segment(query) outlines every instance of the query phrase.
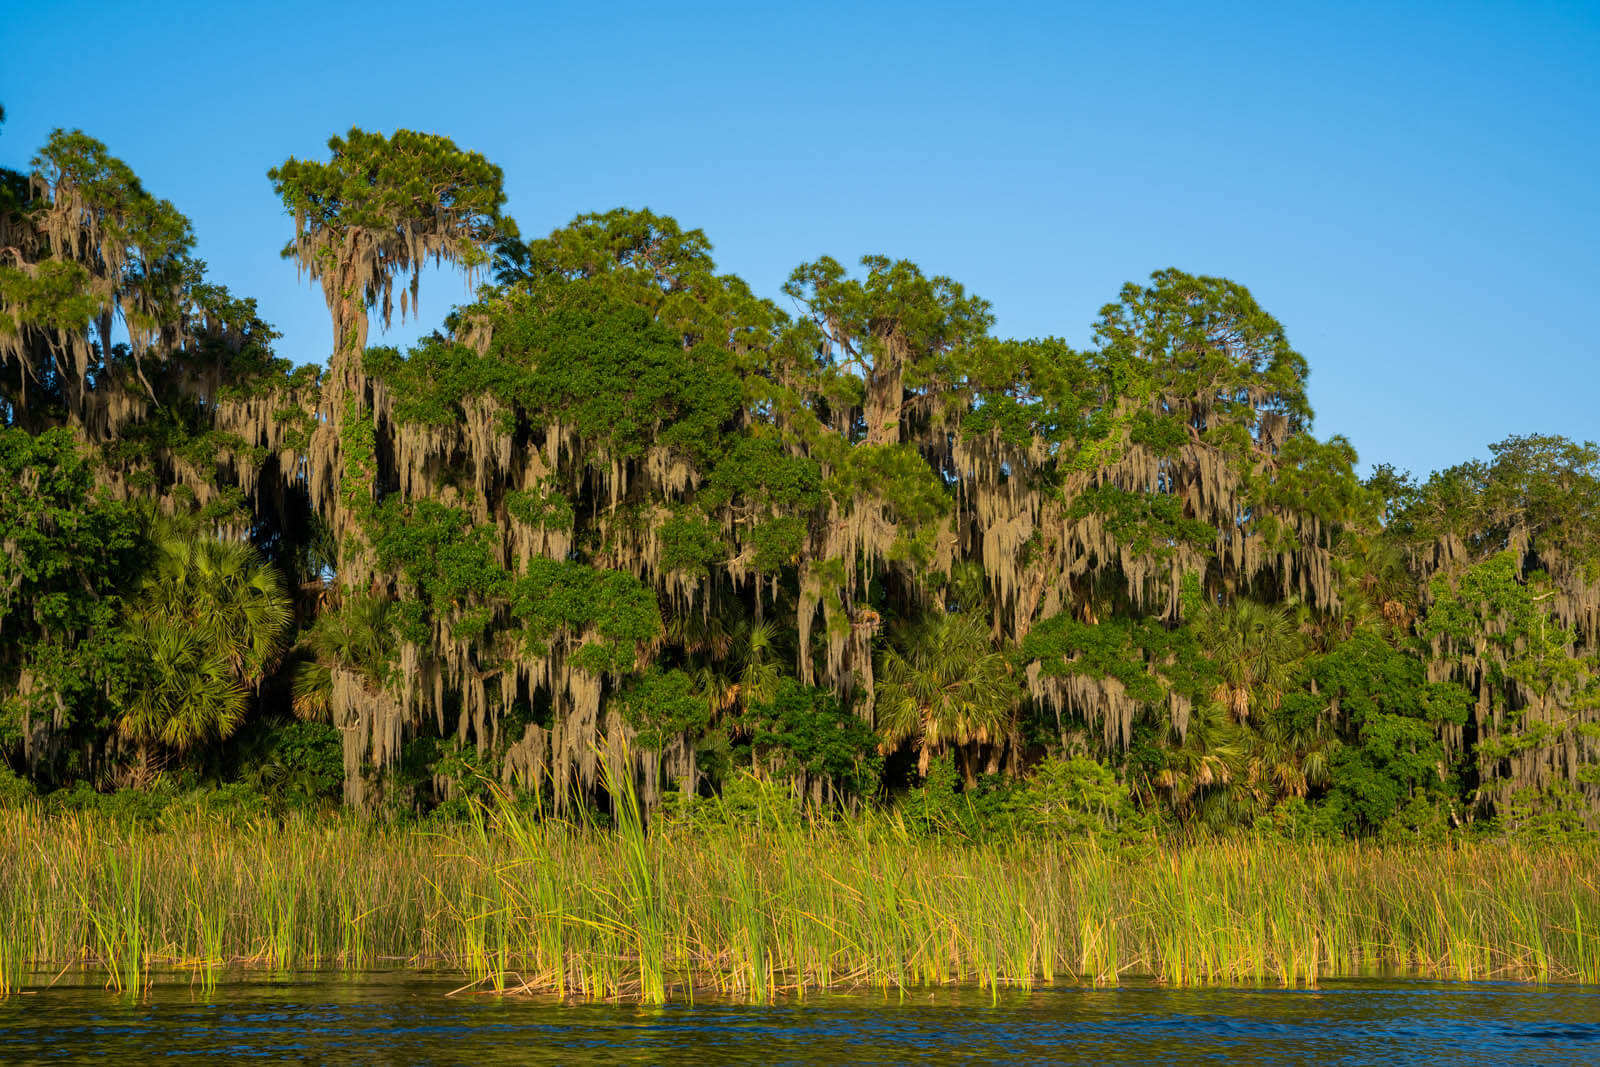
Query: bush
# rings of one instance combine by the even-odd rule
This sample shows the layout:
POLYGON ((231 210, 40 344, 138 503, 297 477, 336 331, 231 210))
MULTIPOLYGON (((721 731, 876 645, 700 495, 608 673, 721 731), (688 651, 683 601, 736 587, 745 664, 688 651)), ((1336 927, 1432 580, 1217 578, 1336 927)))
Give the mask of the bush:
POLYGON ((37 793, 32 783, 25 778, 18 776, 8 768, 0 765, 0 809, 22 807, 32 803, 37 799, 37 793))
POLYGON ((1593 842, 1597 835, 1585 822, 1586 807, 1584 798, 1574 786, 1564 782, 1554 782, 1542 789, 1530 786, 1516 791, 1498 807, 1496 824, 1505 835, 1528 843, 1553 844, 1593 842))
POLYGON ((327 723, 295 721, 272 730, 267 747, 249 777, 253 786, 280 810, 320 810, 337 804, 342 796, 343 764, 341 739, 338 729, 327 723))
POLYGON ((1136 810, 1126 785, 1118 781, 1110 770, 1092 759, 1076 757, 1067 759, 1047 758, 1018 792, 1016 808, 1026 830, 1051 836, 1146 836, 1152 830, 1151 821, 1136 810))
POLYGON ((831 692, 784 677, 770 700, 755 703, 746 713, 744 724, 753 756, 776 777, 793 779, 802 789, 809 783, 830 782, 837 793, 847 796, 865 796, 875 789, 882 773, 883 757, 878 751, 879 738, 856 714, 841 706, 831 692))
POLYGON ((1151 836, 1156 820, 1135 806, 1129 790, 1108 768, 1090 758, 1047 758, 1028 779, 1019 781, 995 776, 983 776, 975 787, 963 788, 952 759, 934 761, 922 783, 899 798, 898 808, 915 828, 927 834, 954 833, 978 840, 996 835, 1061 838, 1091 837, 1124 841, 1151 836))
POLYGON ((730 776, 723 783, 720 795, 702 797, 681 789, 664 797, 659 817, 672 825, 695 829, 742 826, 772 827, 776 826, 793 827, 804 818, 804 803, 788 783, 764 780, 746 769, 730 776))

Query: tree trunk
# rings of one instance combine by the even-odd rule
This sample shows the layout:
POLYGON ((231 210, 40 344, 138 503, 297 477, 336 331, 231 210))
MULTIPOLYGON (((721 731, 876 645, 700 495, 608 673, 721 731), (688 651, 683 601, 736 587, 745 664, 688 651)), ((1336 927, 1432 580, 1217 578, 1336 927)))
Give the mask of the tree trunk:
POLYGON ((901 418, 904 394, 903 380, 905 357, 903 340, 893 337, 882 340, 882 350, 875 356, 871 373, 867 375, 864 414, 866 425, 866 445, 898 444, 902 439, 901 418))

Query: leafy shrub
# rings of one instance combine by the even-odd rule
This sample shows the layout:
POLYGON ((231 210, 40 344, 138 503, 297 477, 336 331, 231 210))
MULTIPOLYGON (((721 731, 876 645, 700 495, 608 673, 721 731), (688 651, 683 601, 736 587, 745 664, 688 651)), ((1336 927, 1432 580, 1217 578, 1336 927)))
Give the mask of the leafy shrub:
POLYGON ((332 724, 316 722, 292 722, 273 731, 270 742, 252 776, 253 783, 279 807, 289 809, 314 809, 327 807, 337 803, 341 795, 343 778, 342 746, 339 731, 332 724))
POLYGON ((37 800, 37 793, 31 782, 17 775, 8 768, 0 765, 0 809, 22 807, 37 800))
POLYGON ((1064 759, 1053 758, 1045 761, 1016 793, 1014 809, 1026 830, 1050 836, 1144 835, 1150 831, 1150 820, 1142 816, 1134 806, 1127 786, 1118 781, 1110 770, 1092 759, 1075 757, 1064 759))
POLYGON ((748 826, 762 827, 795 826, 803 819, 805 810, 802 799, 788 783, 766 780, 746 770, 730 776, 723 782, 721 794, 704 797, 682 790, 667 797, 660 815, 668 824, 690 829, 748 826))
POLYGON ((801 784, 822 780, 831 782, 836 792, 860 797, 871 792, 880 777, 883 759, 878 750, 878 737, 859 717, 841 706, 831 691, 804 685, 792 678, 783 678, 771 700, 756 702, 747 712, 744 722, 754 760, 776 777, 792 779, 801 784))

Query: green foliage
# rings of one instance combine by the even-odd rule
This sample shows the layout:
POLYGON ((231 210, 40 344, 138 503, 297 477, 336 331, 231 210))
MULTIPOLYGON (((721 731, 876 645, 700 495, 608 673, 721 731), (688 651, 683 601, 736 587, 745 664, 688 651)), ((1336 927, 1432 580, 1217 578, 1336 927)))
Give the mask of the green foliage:
MULTIPOLYGON (((1276 516, 1299 515, 1302 521, 1313 517, 1331 532, 1347 525, 1369 524, 1375 521, 1379 501, 1353 476, 1357 458, 1355 450, 1348 440, 1337 434, 1325 442, 1318 442, 1308 434, 1297 434, 1286 439, 1278 449, 1272 475, 1266 479, 1253 479, 1250 483, 1263 511, 1271 510, 1276 516)), ((1280 523, 1280 536, 1274 539, 1274 546, 1281 550, 1292 548, 1297 532, 1280 523)))
POLYGON ((142 615, 131 626, 139 678, 123 708, 119 728, 124 735, 140 743, 156 743, 182 752, 201 743, 228 737, 242 721, 246 708, 246 691, 233 672, 233 666, 225 652, 204 633, 179 620, 170 623, 142 615))
POLYGON ((1449 771, 1438 728, 1465 723, 1470 695, 1455 683, 1428 683, 1420 660, 1385 641, 1377 632, 1363 630, 1327 654, 1311 659, 1304 671, 1317 692, 1295 692, 1284 706, 1291 711, 1303 709, 1314 716, 1331 705, 1350 723, 1349 739, 1332 756, 1331 782, 1325 801, 1332 827, 1351 833, 1371 833, 1389 824, 1416 798, 1436 804, 1447 801, 1449 771))
POLYGON ((1308 370, 1305 359, 1290 347, 1281 324, 1262 310, 1244 287, 1227 280, 1167 269, 1154 273, 1150 286, 1125 285, 1119 303, 1105 306, 1095 329, 1103 359, 1143 378, 1157 394, 1167 398, 1203 438, 1216 437, 1228 426, 1254 426, 1261 410, 1284 417, 1291 432, 1301 429, 1312 417, 1303 389, 1308 370))
POLYGON ((144 546, 142 524, 132 508, 92 489, 92 469, 68 430, 52 430, 35 436, 18 429, 0 429, 0 650, 0 747, 21 741, 24 723, 54 722, 57 731, 92 722, 106 711, 107 699, 123 692, 134 678, 136 657, 116 625, 129 574, 134 572, 144 546))
MULTIPOLYGON (((395 651, 396 623, 390 601, 373 596, 351 596, 337 608, 321 612, 314 625, 302 638, 303 644, 314 653, 321 663, 358 671, 377 683, 385 680, 395 651)), ((297 711, 301 693, 297 685, 296 694, 297 711)))
POLYGON ((47 261, 31 272, 0 264, 0 333, 19 334, 24 325, 68 335, 85 333, 102 303, 92 291, 89 272, 78 263, 67 261, 47 261))
POLYGON ((314 219, 317 223, 351 229, 385 230, 402 221, 442 209, 468 219, 497 217, 503 197, 500 171, 475 153, 463 153, 446 138, 399 129, 391 138, 353 128, 345 138, 334 136, 327 143, 333 159, 327 164, 291 159, 268 174, 288 210, 314 219))
POLYGON ((684 671, 652 668, 633 677, 619 697, 623 715, 637 732, 637 743, 643 749, 660 750, 673 738, 682 736, 692 739, 704 731, 711 721, 711 709, 704 696, 695 691, 694 680, 684 671))
POLYGON ((1544 604, 1554 595, 1543 575, 1533 573, 1526 582, 1518 576, 1519 560, 1513 552, 1502 552, 1467 570, 1455 584, 1442 575, 1432 583, 1433 605, 1417 626, 1420 634, 1448 652, 1472 656, 1481 663, 1481 684, 1488 699, 1512 729, 1501 736, 1480 740, 1480 755, 1492 761, 1525 749, 1559 743, 1565 730, 1553 723, 1524 715, 1530 706, 1543 708, 1555 703, 1575 710, 1600 706, 1599 666, 1594 657, 1572 654, 1578 638, 1576 627, 1563 626, 1544 604))
POLYGON ((896 527, 896 537, 884 553, 887 560, 924 568, 931 559, 939 520, 950 513, 953 504, 947 488, 911 446, 891 444, 879 445, 864 444, 851 449, 825 487, 844 510, 881 502, 896 527))
POLYGON ((404 355, 392 347, 369 347, 362 355, 362 369, 393 390, 392 418, 404 425, 454 427, 464 421, 463 403, 482 394, 500 398, 515 393, 519 382, 516 369, 495 360, 485 359, 468 346, 433 336, 423 339, 404 355))
POLYGON ((1432 584, 1433 604, 1417 628, 1424 639, 1446 641, 1458 647, 1475 646, 1483 640, 1502 651, 1501 662, 1490 667, 1502 681, 1530 666, 1543 662, 1570 643, 1573 636, 1540 605, 1548 597, 1543 589, 1522 580, 1519 558, 1506 550, 1467 570, 1455 583, 1447 575, 1436 578, 1432 584), (1523 646, 1531 640, 1537 644, 1525 652, 1523 646))
POLYGON ((1208 603, 1193 620, 1199 645, 1217 667, 1218 681, 1212 696, 1235 717, 1242 720, 1257 712, 1279 708, 1294 675, 1294 670, 1305 650, 1305 642, 1288 612, 1283 607, 1272 607, 1241 599, 1226 607, 1208 603))
POLYGON ((658 528, 657 533, 661 545, 660 566, 667 571, 685 571, 702 574, 707 573, 712 565, 726 558, 727 551, 716 530, 702 518, 681 509, 658 528))
POLYGON ((343 780, 343 762, 340 735, 334 725, 318 722, 288 722, 277 727, 271 732, 266 750, 249 770, 251 780, 275 806, 283 809, 320 810, 338 805, 343 780))
POLYGON ((964 786, 952 761, 942 760, 931 764, 923 781, 898 799, 896 810, 921 832, 941 835, 952 834, 976 840, 1061 839, 1091 838, 1111 843, 1129 843, 1151 837, 1156 820, 1136 807, 1129 789, 1104 765, 1084 757, 1046 759, 1024 780, 987 776, 964 786))
POLYGON ((759 573, 774 574, 798 561, 810 532, 811 518, 825 499, 820 464, 814 459, 792 453, 773 436, 742 436, 732 439, 730 446, 711 472, 697 500, 708 513, 732 513, 739 525, 741 542, 753 550, 752 564, 759 573))
POLYGON ((75 813, 105 819, 115 824, 166 827, 194 824, 199 821, 236 825, 259 824, 269 813, 272 804, 269 798, 249 784, 236 782, 210 786, 186 787, 171 780, 163 780, 150 788, 98 792, 83 782, 44 795, 41 799, 44 809, 54 814, 75 813))
POLYGON ((973 837, 988 833, 992 828, 985 812, 975 806, 975 800, 984 795, 975 789, 962 792, 962 779, 951 758, 930 761, 921 772, 921 781, 896 800, 895 809, 908 823, 910 827, 926 834, 952 833, 973 837))
POLYGON ((717 818, 878 795, 897 749, 910 745, 926 778, 899 811, 967 835, 1139 835, 1169 812, 1185 824, 1307 838, 1336 834, 1428 841, 1493 818, 1511 836, 1570 836, 1600 812, 1600 519, 1600 448, 1549 436, 1514 437, 1419 484, 1383 466, 1362 485, 1349 441, 1312 437, 1305 362, 1279 323, 1237 282, 1163 269, 1101 310, 1091 347, 995 337, 988 303, 904 260, 869 255, 855 276, 828 256, 797 267, 784 287, 797 319, 716 268, 706 234, 646 210, 615 208, 525 243, 508 220, 499 168, 435 134, 349 132, 319 161, 289 160, 268 174, 295 224, 287 255, 321 284, 336 334, 331 365, 292 368, 253 303, 206 279, 188 221, 94 139, 58 130, 35 160, 35 178, 0 171, 0 755, 33 782, 151 780, 161 798, 91 801, 146 813, 178 800, 160 770, 243 760, 239 809, 319 807, 360 754, 340 751, 338 730, 407 705, 362 772, 397 817, 466 815, 489 781, 526 773, 576 782, 571 751, 599 743, 616 710, 675 779, 722 789, 717 818), (497 281, 408 351, 365 347, 367 310, 410 312, 427 262, 493 269, 497 281), (242 542, 244 533, 299 586, 291 591, 242 542), (220 745, 256 704, 266 712, 238 741, 220 745), (1021 780, 979 773, 1030 764, 1054 754, 1021 780), (603 713, 569 698, 592 684, 603 713))
POLYGON ((763 778, 746 770, 731 775, 723 780, 720 792, 708 797, 682 791, 669 796, 662 813, 669 825, 699 830, 711 830, 728 828, 793 829, 801 824, 805 814, 804 801, 790 783, 763 778))
POLYGON ((523 251, 521 268, 515 280, 525 282, 541 277, 606 278, 671 293, 702 281, 713 270, 709 242, 702 230, 683 230, 675 220, 646 210, 619 208, 603 213, 581 215, 544 239, 527 243, 523 251))
POLYGON ((128 610, 127 628, 139 678, 122 703, 119 730, 142 745, 157 744, 182 752, 208 741, 227 738, 241 723, 247 707, 247 688, 258 687, 283 652, 292 615, 290 601, 276 572, 249 545, 197 536, 170 522, 157 525, 155 558, 128 610))
POLYGON ((30 780, 16 774, 8 767, 0 765, 0 810, 19 808, 34 803, 37 799, 37 791, 30 780))
POLYGON ((1414 544, 1448 534, 1460 538, 1469 548, 1474 564, 1524 541, 1528 549, 1547 563, 1568 562, 1582 565, 1600 562, 1600 447, 1591 441, 1580 444, 1555 435, 1512 436, 1489 447, 1494 458, 1491 462, 1472 461, 1436 473, 1420 486, 1390 470, 1385 481, 1393 513, 1390 525, 1396 536, 1414 544))
POLYGON ((520 409, 534 426, 560 424, 574 428, 595 451, 600 462, 641 457, 653 444, 668 448, 709 471, 722 451, 724 434, 742 399, 742 389, 725 350, 706 343, 686 348, 681 338, 644 308, 596 282, 550 278, 530 291, 512 293, 485 310, 493 323, 493 342, 485 360, 499 367, 493 393, 506 407, 520 409))
POLYGON ((883 499, 890 509, 895 521, 914 528, 930 525, 951 510, 950 497, 935 475, 912 447, 900 445, 863 445, 849 451, 844 465, 827 484, 828 490, 843 503, 857 497, 883 499))
POLYGON ((1098 515, 1118 544, 1137 555, 1162 559, 1169 557, 1177 546, 1185 545, 1199 549, 1208 549, 1216 538, 1216 531, 1210 525, 1184 516, 1184 501, 1172 494, 1142 493, 1128 492, 1108 484, 1085 491, 1078 496, 1068 514, 1076 521, 1092 513, 1098 515))
POLYGON ((957 747, 1001 742, 1008 732, 1022 694, 1006 655, 993 647, 987 628, 975 616, 947 615, 934 619, 907 635, 903 650, 891 648, 883 654, 878 667, 878 698, 875 710, 878 728, 891 746, 914 740, 918 750, 919 772, 925 773, 932 756, 957 747))
POLYGON ((1544 846, 1595 841, 1597 832, 1587 822, 1588 807, 1582 793, 1570 783, 1555 781, 1543 787, 1527 786, 1512 791, 1499 806, 1497 823, 1500 829, 1512 838, 1544 846))
POLYGON ((784 287, 785 294, 805 303, 834 350, 833 357, 839 366, 860 368, 867 383, 868 403, 866 435, 868 442, 899 439, 900 429, 891 424, 870 424, 874 418, 899 419, 902 397, 885 395, 881 411, 872 401, 883 385, 898 393, 902 384, 910 390, 937 393, 954 386, 962 353, 986 333, 993 320, 988 302, 967 294, 960 284, 945 276, 928 277, 912 262, 868 255, 860 261, 867 272, 864 279, 847 279, 843 267, 829 256, 797 267, 784 287))
POLYGON ((1150 824, 1134 807, 1129 790, 1108 768, 1093 760, 1081 757, 1048 759, 1035 769, 1029 778, 1010 798, 1016 819, 1031 832, 1063 837, 1135 835, 1148 831, 1150 824))
POLYGON ((595 569, 575 563, 538 558, 531 561, 526 572, 515 580, 511 594, 511 616, 522 624, 524 645, 531 654, 544 655, 553 636, 593 634, 598 639, 585 644, 574 656, 572 661, 592 673, 631 671, 640 645, 655 640, 663 630, 657 597, 631 575, 618 571, 595 569))
POLYGON ((1131 442, 1148 447, 1155 455, 1167 458, 1175 458, 1190 440, 1184 426, 1175 420, 1164 418, 1150 411, 1140 411, 1134 417, 1129 428, 1129 438, 1131 442))
POLYGON ((719 457, 700 494, 702 505, 712 510, 728 506, 744 506, 759 514, 770 511, 789 516, 804 514, 820 505, 823 499, 820 465, 814 458, 791 453, 776 436, 739 436, 731 440, 725 453, 719 457))
MULTIPOLYGON (((415 304, 419 274, 426 260, 458 262, 472 270, 488 262, 487 248, 502 234, 515 237, 515 227, 500 215, 505 198, 502 172, 479 154, 461 150, 448 138, 401 129, 388 136, 352 128, 346 136, 329 138, 331 158, 327 163, 291 158, 267 173, 275 191, 295 221, 296 236, 283 252, 321 282, 335 319, 336 352, 359 347, 365 336, 346 309, 359 301, 360 308, 380 306, 385 324, 391 321, 394 279, 410 275, 409 302, 415 304), (345 331, 359 329, 354 339, 345 331)), ((401 296, 402 316, 407 310, 406 295, 401 296)))
POLYGON ((1037 661, 1044 677, 1059 677, 1075 675, 1117 679, 1132 699, 1152 709, 1163 701, 1171 688, 1190 700, 1197 699, 1215 684, 1216 667, 1201 651, 1194 631, 1187 627, 1171 630, 1154 621, 1119 616, 1092 625, 1063 614, 1044 620, 1027 635, 1019 647, 1017 657, 1022 664, 1037 661))
POLYGON ((186 530, 178 524, 157 524, 155 557, 130 608, 135 615, 166 626, 183 626, 201 635, 227 662, 241 684, 257 687, 274 666, 283 651, 292 617, 291 603, 280 576, 253 547, 240 541, 222 540, 186 530))
POLYGON ((414 786, 430 785, 436 790, 442 789, 442 799, 427 812, 430 821, 441 823, 471 820, 488 800, 493 788, 489 761, 473 747, 452 739, 437 742, 432 739, 420 739, 410 746, 397 778, 409 777, 414 786), (408 777, 405 773, 406 767, 416 767, 408 777))
POLYGON ((524 490, 515 490, 505 494, 504 505, 508 514, 516 520, 535 527, 541 526, 557 530, 572 530, 574 523, 574 513, 571 501, 568 497, 555 488, 535 488, 524 490))
POLYGON ((772 574, 798 561, 809 533, 807 521, 797 516, 781 516, 753 525, 746 535, 746 541, 753 550, 752 563, 756 570, 765 574, 772 574))
POLYGON ((774 777, 801 781, 821 779, 830 783, 837 793, 858 797, 869 795, 877 786, 883 763, 875 733, 853 713, 842 707, 833 693, 783 678, 770 699, 752 703, 738 726, 747 737, 753 762, 774 777))
POLYGON ((426 498, 406 500, 394 495, 376 509, 372 542, 380 568, 402 576, 424 606, 442 616, 448 616, 453 605, 502 599, 511 593, 512 576, 497 564, 492 544, 498 532, 494 527, 475 523, 466 511, 426 498))

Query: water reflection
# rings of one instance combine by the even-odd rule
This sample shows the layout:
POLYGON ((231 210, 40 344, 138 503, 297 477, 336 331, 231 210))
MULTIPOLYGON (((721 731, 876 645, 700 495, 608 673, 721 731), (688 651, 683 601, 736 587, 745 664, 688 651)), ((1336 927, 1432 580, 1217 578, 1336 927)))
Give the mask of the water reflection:
POLYGON ((763 1007, 718 1003, 660 1008, 578 1005, 474 995, 447 997, 451 982, 399 974, 284 982, 250 981, 223 985, 206 994, 182 985, 159 985, 148 998, 134 1003, 94 987, 52 988, 0 1002, 0 1063, 143 1062, 166 1059, 265 1058, 327 1063, 527 1064, 556 1063, 896 1063, 909 1061, 1146 1063, 1171 1062, 1576 1064, 1600 1062, 1600 991, 1570 986, 1339 982, 1314 991, 1235 989, 1056 989, 991 998, 969 990, 892 996, 834 995, 763 1007))

